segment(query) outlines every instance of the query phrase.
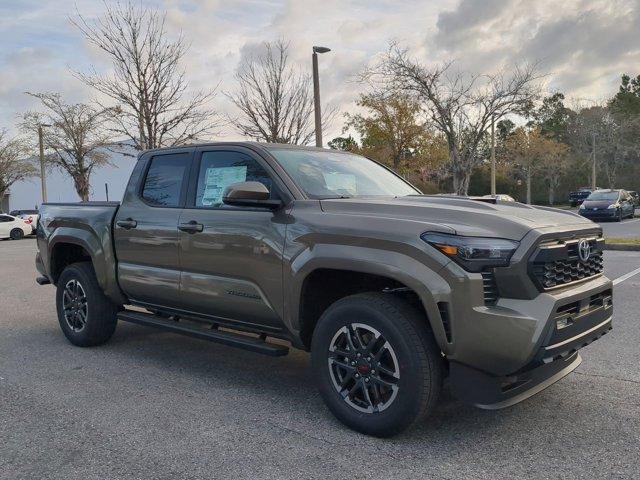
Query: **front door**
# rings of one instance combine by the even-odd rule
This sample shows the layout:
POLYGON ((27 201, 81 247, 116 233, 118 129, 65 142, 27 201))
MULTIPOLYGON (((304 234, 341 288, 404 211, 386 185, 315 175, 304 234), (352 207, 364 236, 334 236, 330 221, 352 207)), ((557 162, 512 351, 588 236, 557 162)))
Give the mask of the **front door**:
POLYGON ((132 175, 132 187, 127 189, 123 202, 116 215, 114 228, 115 250, 118 257, 118 279, 123 292, 135 303, 163 306, 172 306, 179 300, 179 283, 180 277, 178 223, 186 197, 186 190, 193 153, 187 149, 159 154, 149 157, 138 175, 143 180, 136 182, 132 175))
POLYGON ((186 310, 215 317, 219 320, 259 330, 278 330, 282 328, 282 257, 285 237, 286 215, 284 211, 274 212, 264 208, 232 207, 222 203, 222 194, 227 185, 245 181, 259 181, 270 190, 272 198, 282 198, 283 187, 278 181, 266 162, 250 150, 242 147, 205 147, 196 154, 194 174, 187 204, 180 217, 180 250, 182 271, 180 293, 181 306, 186 310))

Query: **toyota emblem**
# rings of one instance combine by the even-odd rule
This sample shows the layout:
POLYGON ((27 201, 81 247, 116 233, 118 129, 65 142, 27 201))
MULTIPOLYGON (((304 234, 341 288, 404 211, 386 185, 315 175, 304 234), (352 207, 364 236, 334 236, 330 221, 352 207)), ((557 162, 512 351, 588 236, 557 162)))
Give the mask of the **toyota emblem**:
POLYGON ((579 257, 581 261, 586 262, 588 261, 591 253, 591 247, 589 243, 586 239, 581 239, 579 242, 578 247, 578 251, 579 257))

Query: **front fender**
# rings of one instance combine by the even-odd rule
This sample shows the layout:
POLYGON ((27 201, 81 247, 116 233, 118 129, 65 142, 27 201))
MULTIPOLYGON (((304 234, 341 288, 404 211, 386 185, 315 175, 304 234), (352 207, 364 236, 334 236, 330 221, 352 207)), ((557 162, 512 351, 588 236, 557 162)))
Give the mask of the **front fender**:
POLYGON ((437 302, 450 296, 451 290, 446 281, 437 272, 444 267, 438 263, 431 268, 415 258, 404 253, 351 245, 317 244, 313 248, 305 249, 291 262, 289 279, 285 274, 285 295, 289 295, 284 304, 289 307, 286 313, 290 329, 297 335, 300 331, 299 315, 302 290, 306 278, 316 269, 330 269, 345 270, 388 277, 403 284, 416 292, 424 307, 430 324, 438 343, 443 351, 447 352, 447 340, 438 309, 437 302))

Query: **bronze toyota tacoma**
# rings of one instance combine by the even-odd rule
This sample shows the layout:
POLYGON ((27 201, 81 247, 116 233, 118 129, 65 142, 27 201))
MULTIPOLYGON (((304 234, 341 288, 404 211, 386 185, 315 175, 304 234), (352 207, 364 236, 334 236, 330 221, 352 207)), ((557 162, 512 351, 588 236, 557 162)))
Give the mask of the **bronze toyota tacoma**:
POLYGON ((113 335, 118 319, 274 356, 285 355, 291 346, 311 352, 311 374, 329 409, 346 425, 370 435, 387 436, 400 432, 434 409, 445 377, 455 397, 490 410, 508 406, 530 397, 574 370, 581 361, 578 350, 611 329, 612 282, 603 275, 602 231, 596 224, 570 212, 491 199, 424 195, 390 170, 361 156, 331 150, 245 142, 212 144, 148 151, 140 154, 121 203, 43 204, 38 229, 38 283, 56 285, 58 321, 69 342, 84 347, 102 344, 113 335))

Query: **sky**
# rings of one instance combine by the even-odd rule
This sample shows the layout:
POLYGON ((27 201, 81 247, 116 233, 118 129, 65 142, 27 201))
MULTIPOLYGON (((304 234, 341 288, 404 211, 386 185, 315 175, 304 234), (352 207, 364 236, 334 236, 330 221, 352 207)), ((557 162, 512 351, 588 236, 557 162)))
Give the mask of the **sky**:
MULTIPOLYGON (((212 106, 222 114, 235 114, 235 109, 223 93, 234 91, 233 74, 243 57, 259 49, 264 42, 282 39, 290 42, 290 55, 297 69, 310 72, 312 45, 328 46, 333 50, 320 57, 320 79, 323 102, 337 109, 339 114, 324 135, 325 141, 340 135, 343 121, 341 114, 352 111, 362 87, 354 77, 394 41, 408 48, 414 57, 427 64, 435 65, 454 60, 457 69, 480 74, 505 71, 526 63, 536 63, 549 92, 562 92, 576 101, 602 101, 615 93, 622 73, 640 75, 640 0, 304 0, 135 0, 166 11, 168 36, 177 36, 182 33, 191 46, 183 65, 190 85, 194 90, 219 88, 212 106)), ((86 71, 91 68, 106 72, 110 67, 100 53, 90 47, 68 20, 79 13, 90 19, 99 16, 104 9, 103 2, 95 0, 0 0, 0 127, 14 132, 19 113, 36 107, 35 101, 23 92, 59 92, 71 102, 89 101, 96 95, 73 76, 72 71, 86 71)), ((228 140, 241 138, 229 127, 223 127, 214 138, 228 140)))

